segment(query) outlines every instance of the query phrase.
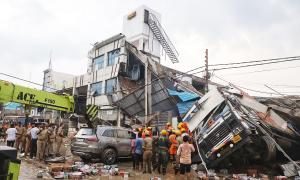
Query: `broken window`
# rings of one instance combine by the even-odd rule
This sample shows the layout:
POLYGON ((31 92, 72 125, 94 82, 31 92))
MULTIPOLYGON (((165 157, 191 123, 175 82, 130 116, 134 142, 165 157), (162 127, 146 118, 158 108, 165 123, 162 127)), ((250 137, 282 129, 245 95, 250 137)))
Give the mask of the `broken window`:
POLYGON ((94 70, 98 70, 103 68, 104 66, 104 55, 102 55, 98 57, 93 60, 93 66, 94 70))
POLYGON ((106 88, 105 93, 108 94, 112 94, 115 90, 116 82, 116 78, 111 78, 113 79, 106 80, 106 88))
POLYGON ((102 82, 99 82, 91 84, 91 92, 92 96, 98 96, 102 94, 102 82))
POLYGON ((117 63, 117 58, 119 57, 120 49, 115 49, 117 50, 114 50, 108 53, 108 66, 109 66, 113 65, 117 63))

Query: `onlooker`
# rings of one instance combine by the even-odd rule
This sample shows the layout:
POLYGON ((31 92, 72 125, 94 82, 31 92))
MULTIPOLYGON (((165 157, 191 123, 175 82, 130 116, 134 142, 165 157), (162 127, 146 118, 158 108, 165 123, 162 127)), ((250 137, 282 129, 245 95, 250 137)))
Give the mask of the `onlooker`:
MULTIPOLYGON (((186 173, 190 173, 191 169, 191 153, 195 151, 194 146, 191 144, 189 144, 189 136, 183 136, 183 144, 180 145, 177 151, 177 154, 180 158, 180 174, 183 175, 186 173)), ((189 174, 188 175, 189 177, 189 174)))
POLYGON ((17 131, 14 125, 15 124, 11 124, 10 126, 11 127, 6 130, 7 137, 6 141, 7 139, 7 146, 14 147, 14 144, 16 139, 16 135, 17 131))
POLYGON ((135 155, 135 150, 136 138, 134 133, 134 137, 131 137, 131 151, 133 166, 133 170, 137 169, 136 168, 136 164, 134 163, 136 163, 134 155, 135 155))
POLYGON ((139 170, 140 168, 139 168, 141 164, 141 166, 141 171, 143 167, 142 160, 143 151, 142 146, 143 143, 142 134, 140 131, 138 134, 138 138, 136 139, 135 148, 135 162, 136 170, 139 170))
POLYGON ((40 130, 34 125, 36 124, 32 124, 32 127, 28 134, 31 136, 31 143, 30 154, 30 158, 32 158, 36 156, 37 150, 37 139, 38 133, 40 130))

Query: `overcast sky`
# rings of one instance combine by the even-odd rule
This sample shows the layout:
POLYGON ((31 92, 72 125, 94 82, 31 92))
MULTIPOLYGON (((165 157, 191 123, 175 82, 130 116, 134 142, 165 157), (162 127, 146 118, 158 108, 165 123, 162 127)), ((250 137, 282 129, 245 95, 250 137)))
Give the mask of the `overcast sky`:
MULTIPOLYGON (((111 0, 107 1, 91 0, 0 0, 0 72, 18 76, 39 83, 43 82, 43 71, 48 65, 50 52, 52 52, 52 62, 54 70, 77 75, 85 73, 87 68, 87 53, 93 43, 104 40, 122 31, 123 16, 127 14, 132 10, 143 4, 161 13, 163 26, 179 53, 180 63, 173 65, 163 60, 163 63, 179 70, 186 71, 196 67, 204 65, 204 50, 209 48, 209 63, 211 64, 283 57, 300 55, 300 1, 296 0, 263 0, 240 1, 236 0, 212 1, 205 1, 159 0, 155 1, 131 0, 111 0)), ((256 90, 269 91, 263 84, 267 84, 282 92, 294 92, 300 95, 300 61, 235 70, 227 70, 215 72, 216 75, 241 86, 256 90), (251 73, 249 72, 272 69, 273 71, 251 73), (277 85, 290 85, 299 87, 286 87, 277 85)), ((40 87, 5 77, 0 74, 0 79, 8 80, 36 88, 40 87)), ((212 81, 223 82, 214 77, 212 81)))

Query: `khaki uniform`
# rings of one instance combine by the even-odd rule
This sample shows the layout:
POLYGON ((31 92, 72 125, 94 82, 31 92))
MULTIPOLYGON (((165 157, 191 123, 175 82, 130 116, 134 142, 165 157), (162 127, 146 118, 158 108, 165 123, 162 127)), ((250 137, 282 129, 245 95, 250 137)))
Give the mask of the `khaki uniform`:
POLYGON ((28 128, 26 132, 26 142, 24 143, 25 145, 25 158, 29 152, 31 144, 31 135, 29 133, 31 129, 32 128, 28 128))
POLYGON ((152 164, 152 138, 150 137, 146 137, 143 142, 143 147, 144 151, 143 156, 143 163, 144 171, 145 173, 148 166, 148 173, 152 173, 151 169, 152 167, 151 162, 152 164))
POLYGON ((45 148, 45 144, 48 137, 47 129, 42 130, 38 135, 37 142, 37 154, 36 156, 37 160, 43 160, 44 158, 45 148))
POLYGON ((63 141, 63 128, 61 127, 59 127, 56 135, 56 153, 57 155, 60 154, 60 148, 63 141))
POLYGON ((24 127, 17 126, 16 129, 17 130, 16 137, 16 146, 15 146, 18 151, 19 149, 20 144, 22 147, 22 137, 25 130, 24 127))
POLYGON ((21 139, 22 144, 21 148, 22 147, 21 149, 24 153, 26 147, 26 143, 27 129, 25 126, 24 129, 21 139))
POLYGON ((50 127, 49 127, 47 131, 48 135, 48 139, 46 143, 45 151, 45 155, 48 156, 56 154, 54 152, 55 135, 55 133, 54 128, 50 127))

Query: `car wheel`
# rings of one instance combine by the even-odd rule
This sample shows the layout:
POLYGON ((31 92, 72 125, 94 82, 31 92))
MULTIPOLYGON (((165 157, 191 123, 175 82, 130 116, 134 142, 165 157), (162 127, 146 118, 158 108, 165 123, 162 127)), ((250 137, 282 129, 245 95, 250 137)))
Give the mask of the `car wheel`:
POLYGON ((102 154, 102 161, 106 164, 110 165, 115 163, 117 159, 117 153, 114 149, 110 148, 108 148, 104 150, 102 154))

